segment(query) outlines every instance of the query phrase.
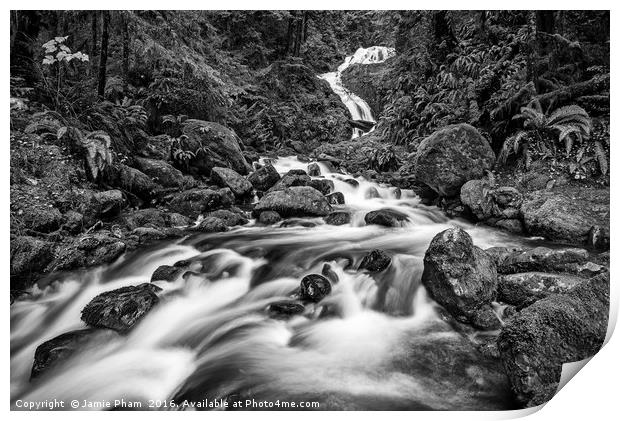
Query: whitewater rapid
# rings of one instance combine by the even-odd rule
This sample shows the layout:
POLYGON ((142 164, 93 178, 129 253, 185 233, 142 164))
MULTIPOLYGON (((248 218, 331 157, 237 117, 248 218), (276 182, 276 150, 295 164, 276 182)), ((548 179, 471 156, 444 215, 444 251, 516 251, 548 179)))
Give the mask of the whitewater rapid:
MULTIPOLYGON (((350 176, 332 171, 325 163, 318 163, 323 177, 334 181, 335 191, 343 192, 346 204, 334 208, 353 213, 351 223, 341 226, 326 225, 321 218, 303 218, 303 225, 261 226, 254 221, 224 233, 200 234, 177 241, 165 242, 128 254, 112 265, 69 274, 41 290, 37 286, 11 306, 11 403, 18 400, 71 399, 97 400, 130 399, 141 401, 173 399, 191 401, 239 396, 273 400, 308 400, 321 402, 321 409, 502 409, 510 406, 510 395, 504 374, 480 355, 468 339, 445 322, 437 305, 429 298, 420 282, 424 253, 434 234, 457 224, 469 232, 478 247, 522 245, 526 240, 510 234, 446 218, 439 209, 423 205, 411 191, 403 190, 400 196, 394 188, 357 177, 357 188, 343 180, 350 176), (124 286, 148 282, 156 267, 189 258, 198 269, 171 282, 158 281, 161 301, 128 335, 108 334, 94 337, 82 350, 33 382, 28 382, 36 346, 63 333, 87 327, 80 319, 80 311, 95 295, 124 286), (318 304, 307 305, 305 313, 284 321, 271 318, 266 310, 270 303, 291 299, 303 275, 320 272, 327 262, 339 277, 330 295, 318 304), (408 215, 410 221, 398 229, 367 225, 362 220, 367 211, 390 207, 408 215), (393 255, 389 269, 375 274, 357 269, 363 256, 372 249, 382 249, 393 255), (380 196, 367 200, 366 194, 373 187, 380 196)), ((308 167, 293 157, 274 159, 273 164, 280 173, 308 167)))

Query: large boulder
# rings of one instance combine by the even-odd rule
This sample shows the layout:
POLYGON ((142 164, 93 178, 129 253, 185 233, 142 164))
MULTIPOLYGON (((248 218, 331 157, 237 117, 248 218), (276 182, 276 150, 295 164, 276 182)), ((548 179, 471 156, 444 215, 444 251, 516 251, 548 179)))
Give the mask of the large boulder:
POLYGON ((253 187, 251 183, 237 172, 231 169, 222 167, 214 167, 211 172, 211 180, 218 185, 222 187, 228 187, 236 197, 247 197, 251 192, 253 187))
POLYGON ((275 168, 270 163, 265 165, 248 176, 248 180, 253 186, 257 191, 261 191, 265 192, 275 185, 281 178, 279 174, 275 168))
POLYGON ((481 249, 475 246, 469 234, 463 230, 455 227, 441 232, 434 237, 425 254, 422 282, 432 297, 455 317, 459 320, 477 325, 485 318, 481 315, 489 314, 491 302, 495 300, 497 289, 497 272, 495 263, 489 255, 481 249))
POLYGON ((89 326, 107 328, 122 332, 126 332, 131 328, 154 306, 160 301, 156 293, 162 289, 150 283, 145 283, 137 286, 129 286, 110 291, 105 292, 96 296, 86 305, 82 311, 81 319, 89 326))
POLYGON ((234 201, 234 196, 230 189, 224 188, 219 190, 205 189, 191 189, 176 194, 171 197, 168 206, 172 211, 177 212, 188 217, 195 218, 204 212, 230 206, 234 201))
POLYGON ((459 194, 461 186, 470 180, 481 178, 486 170, 490 170, 495 162, 495 156, 489 144, 475 128, 467 124, 455 124, 437 131, 422 141, 417 150, 414 162, 414 172, 415 180, 428 186, 441 196, 451 197, 459 194))
POLYGON ((45 342, 38 346, 35 351, 30 380, 35 379, 49 369, 57 367, 73 355, 90 347, 93 347, 103 342, 118 336, 114 331, 107 329, 98 329, 88 328, 64 333, 45 342))
POLYGON ((135 160, 136 167, 155 181, 165 187, 180 188, 186 186, 187 180, 180 171, 165 161, 153 159, 136 157, 135 160))
POLYGON ((190 160, 189 165, 197 170, 199 174, 208 176, 214 167, 223 167, 230 168, 242 175, 246 175, 251 171, 251 167, 246 160, 241 150, 241 143, 235 132, 228 128, 217 123, 193 119, 184 121, 182 130, 187 139, 187 149, 196 155, 190 160), (208 151, 208 153, 203 153, 200 151, 208 151))
POLYGON ((606 336, 609 312, 609 274, 605 273, 583 282, 565 294, 557 294, 538 301, 518 313, 507 321, 498 338, 497 343, 503 365, 510 380, 517 399, 523 405, 529 407, 543 404, 552 398, 556 391, 561 377, 562 364, 582 360, 595 354, 601 347, 606 336))
POLYGON ((597 227, 603 232, 601 240, 594 244, 603 249, 609 248, 610 193, 608 189, 598 189, 571 187, 534 191, 525 196, 521 210, 525 227, 528 233, 545 237, 554 241, 583 245, 587 244, 591 231, 597 227))
POLYGON ((325 216, 331 212, 331 207, 323 195, 314 188, 306 186, 298 186, 270 192, 264 195, 255 207, 253 213, 257 215, 264 211, 276 211, 281 217, 304 216, 325 216))

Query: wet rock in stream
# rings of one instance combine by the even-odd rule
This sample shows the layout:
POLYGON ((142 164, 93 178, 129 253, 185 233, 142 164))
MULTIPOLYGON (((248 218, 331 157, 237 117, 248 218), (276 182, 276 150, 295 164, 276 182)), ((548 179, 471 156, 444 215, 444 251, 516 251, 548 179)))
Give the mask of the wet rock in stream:
POLYGON ((390 265, 391 261, 391 257, 383 250, 375 249, 370 252, 364 256, 360 264, 360 269, 364 269, 372 272, 376 272, 385 270, 390 265))
POLYGON ((150 283, 144 283, 137 286, 129 286, 110 291, 105 292, 96 296, 86 305, 82 311, 81 319, 87 324, 94 327, 108 328, 121 332, 125 332, 129 330, 160 301, 156 293, 162 289, 150 283))
POLYGON ((313 302, 318 302, 330 294, 332 289, 329 280, 323 276, 318 274, 309 274, 302 279, 300 286, 300 293, 302 300, 305 300, 313 302))

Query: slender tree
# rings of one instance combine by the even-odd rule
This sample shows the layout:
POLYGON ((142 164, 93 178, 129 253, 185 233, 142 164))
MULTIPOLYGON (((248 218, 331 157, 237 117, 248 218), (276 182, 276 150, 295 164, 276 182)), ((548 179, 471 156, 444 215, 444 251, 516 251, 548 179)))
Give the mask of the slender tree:
POLYGON ((104 99, 105 90, 106 82, 106 77, 108 49, 109 27, 110 16, 110 12, 106 10, 101 12, 102 16, 101 48, 100 53, 99 63, 98 82, 98 87, 97 91, 99 98, 104 99))
POLYGON ((123 88, 124 93, 127 94, 128 83, 129 63, 130 46, 129 33, 129 11, 123 11, 122 14, 122 49, 123 47, 122 56, 123 88))

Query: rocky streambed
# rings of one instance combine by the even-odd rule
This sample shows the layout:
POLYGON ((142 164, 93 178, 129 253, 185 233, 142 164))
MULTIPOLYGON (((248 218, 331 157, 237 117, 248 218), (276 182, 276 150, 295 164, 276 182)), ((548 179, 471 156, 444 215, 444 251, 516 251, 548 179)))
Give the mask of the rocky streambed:
MULTIPOLYGON (((539 404, 551 398, 559 380, 562 363, 586 358, 597 351, 605 337, 609 300, 609 276, 605 254, 565 247, 448 217, 436 207, 426 205, 412 192, 336 172, 329 163, 261 159, 247 177, 230 168, 213 167, 211 177, 218 187, 189 189, 169 196, 166 209, 127 210, 111 220, 123 221, 132 231, 105 229, 83 235, 53 260, 54 272, 11 305, 12 399, 175 399, 189 402, 205 399, 257 398, 319 401, 321 409, 511 409, 539 404), (142 246, 128 253, 129 236, 142 246), (94 264, 92 270, 62 271, 94 264)), ((101 208, 113 210, 114 192, 107 192, 101 208)))

